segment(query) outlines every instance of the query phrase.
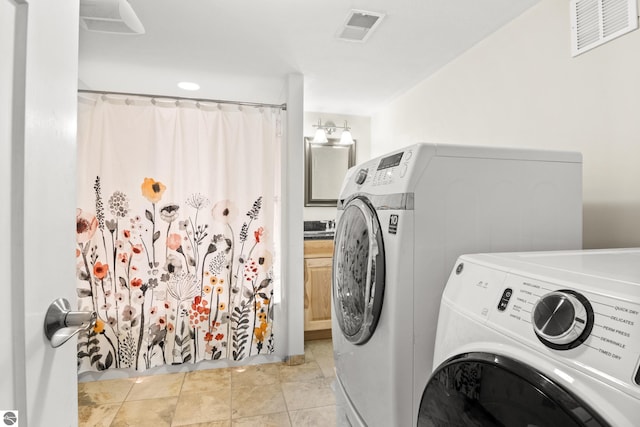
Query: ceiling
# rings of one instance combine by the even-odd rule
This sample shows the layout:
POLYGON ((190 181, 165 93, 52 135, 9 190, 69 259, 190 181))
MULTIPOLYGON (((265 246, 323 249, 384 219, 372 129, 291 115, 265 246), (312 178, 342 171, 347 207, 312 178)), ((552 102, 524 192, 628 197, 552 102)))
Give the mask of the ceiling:
POLYGON ((286 75, 300 72, 304 77, 304 110, 312 112, 326 112, 369 116, 390 101, 405 92, 536 3, 538 0, 166 0, 128 0, 147 31, 142 35, 125 35, 80 31, 79 70, 80 88, 84 89, 272 103, 282 103, 286 98, 286 75), (338 39, 337 35, 352 8, 385 14, 383 20, 365 42, 349 42, 338 39), (177 82, 186 80, 200 83, 200 91, 190 93, 176 87, 177 82))

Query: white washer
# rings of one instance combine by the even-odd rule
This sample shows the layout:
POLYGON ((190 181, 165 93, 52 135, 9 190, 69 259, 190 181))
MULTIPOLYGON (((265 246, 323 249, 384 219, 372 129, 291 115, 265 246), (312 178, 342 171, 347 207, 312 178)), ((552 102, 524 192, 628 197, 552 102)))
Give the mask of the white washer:
POLYGON ((419 402, 431 370, 437 318, 442 291, 449 273, 457 257, 464 253, 562 249, 581 249, 582 218, 581 157, 579 153, 429 144, 417 144, 361 164, 348 171, 339 200, 333 267, 333 337, 338 405, 352 425, 389 426, 416 425, 419 402))
POLYGON ((419 412, 418 426, 505 425, 516 427, 534 425, 564 426, 601 426, 632 427, 640 424, 640 249, 565 251, 510 254, 488 254, 461 256, 457 262, 443 294, 434 357, 434 372, 425 390, 419 412))

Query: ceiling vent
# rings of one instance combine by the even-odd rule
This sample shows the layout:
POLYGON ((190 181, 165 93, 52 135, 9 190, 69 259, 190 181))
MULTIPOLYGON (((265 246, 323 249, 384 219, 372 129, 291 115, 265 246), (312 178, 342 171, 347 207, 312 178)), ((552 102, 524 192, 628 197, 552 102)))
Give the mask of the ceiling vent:
POLYGON ((89 31, 130 35, 141 34, 145 34, 145 29, 127 0, 80 0, 80 24, 82 28, 89 31))
POLYGON ((339 29, 337 36, 339 39, 354 42, 365 42, 370 37, 374 30, 380 23, 385 15, 380 13, 357 10, 351 10, 346 19, 343 27, 339 29))
POLYGON ((576 56, 638 28, 637 0, 571 0, 571 22, 572 56, 576 56))

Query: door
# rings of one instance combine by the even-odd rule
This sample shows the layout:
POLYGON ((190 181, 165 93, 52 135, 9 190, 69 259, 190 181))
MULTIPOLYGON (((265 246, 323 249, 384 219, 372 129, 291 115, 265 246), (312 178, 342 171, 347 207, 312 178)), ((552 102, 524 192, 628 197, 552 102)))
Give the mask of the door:
POLYGON ((44 316, 49 305, 55 298, 64 297, 75 303, 75 240, 74 229, 75 207, 75 151, 78 53, 78 3, 73 1, 29 0, 0 0, 0 83, 0 113, 1 163, 0 196, 5 203, 0 223, 3 238, 0 244, 2 344, 0 348, 2 376, 0 411, 18 410, 18 423, 21 427, 46 425, 77 426, 77 384, 75 348, 73 342, 54 350, 44 336, 43 329, 44 316))
POLYGON ((385 280, 385 268, 384 245, 380 226, 374 207, 364 197, 357 197, 346 203, 338 222, 334 240, 333 275, 332 285, 334 310, 338 324, 343 334, 348 341, 358 345, 366 343, 373 334, 378 322, 383 303, 385 280))
POLYGON ((422 396, 418 417, 418 426, 431 427, 491 427, 506 426, 513 427, 546 426, 576 427, 581 426, 597 427, 609 425, 569 391, 562 388, 536 370, 523 363, 507 357, 483 353, 468 353, 448 360, 433 373, 422 396))

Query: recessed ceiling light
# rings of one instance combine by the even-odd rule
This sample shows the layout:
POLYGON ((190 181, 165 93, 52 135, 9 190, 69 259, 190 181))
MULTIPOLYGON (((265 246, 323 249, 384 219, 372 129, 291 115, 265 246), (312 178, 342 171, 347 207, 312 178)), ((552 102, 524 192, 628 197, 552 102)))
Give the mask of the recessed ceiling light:
POLYGON ((178 85, 178 87, 182 89, 191 91, 195 91, 200 89, 200 85, 196 83, 192 82, 179 82, 178 85))

